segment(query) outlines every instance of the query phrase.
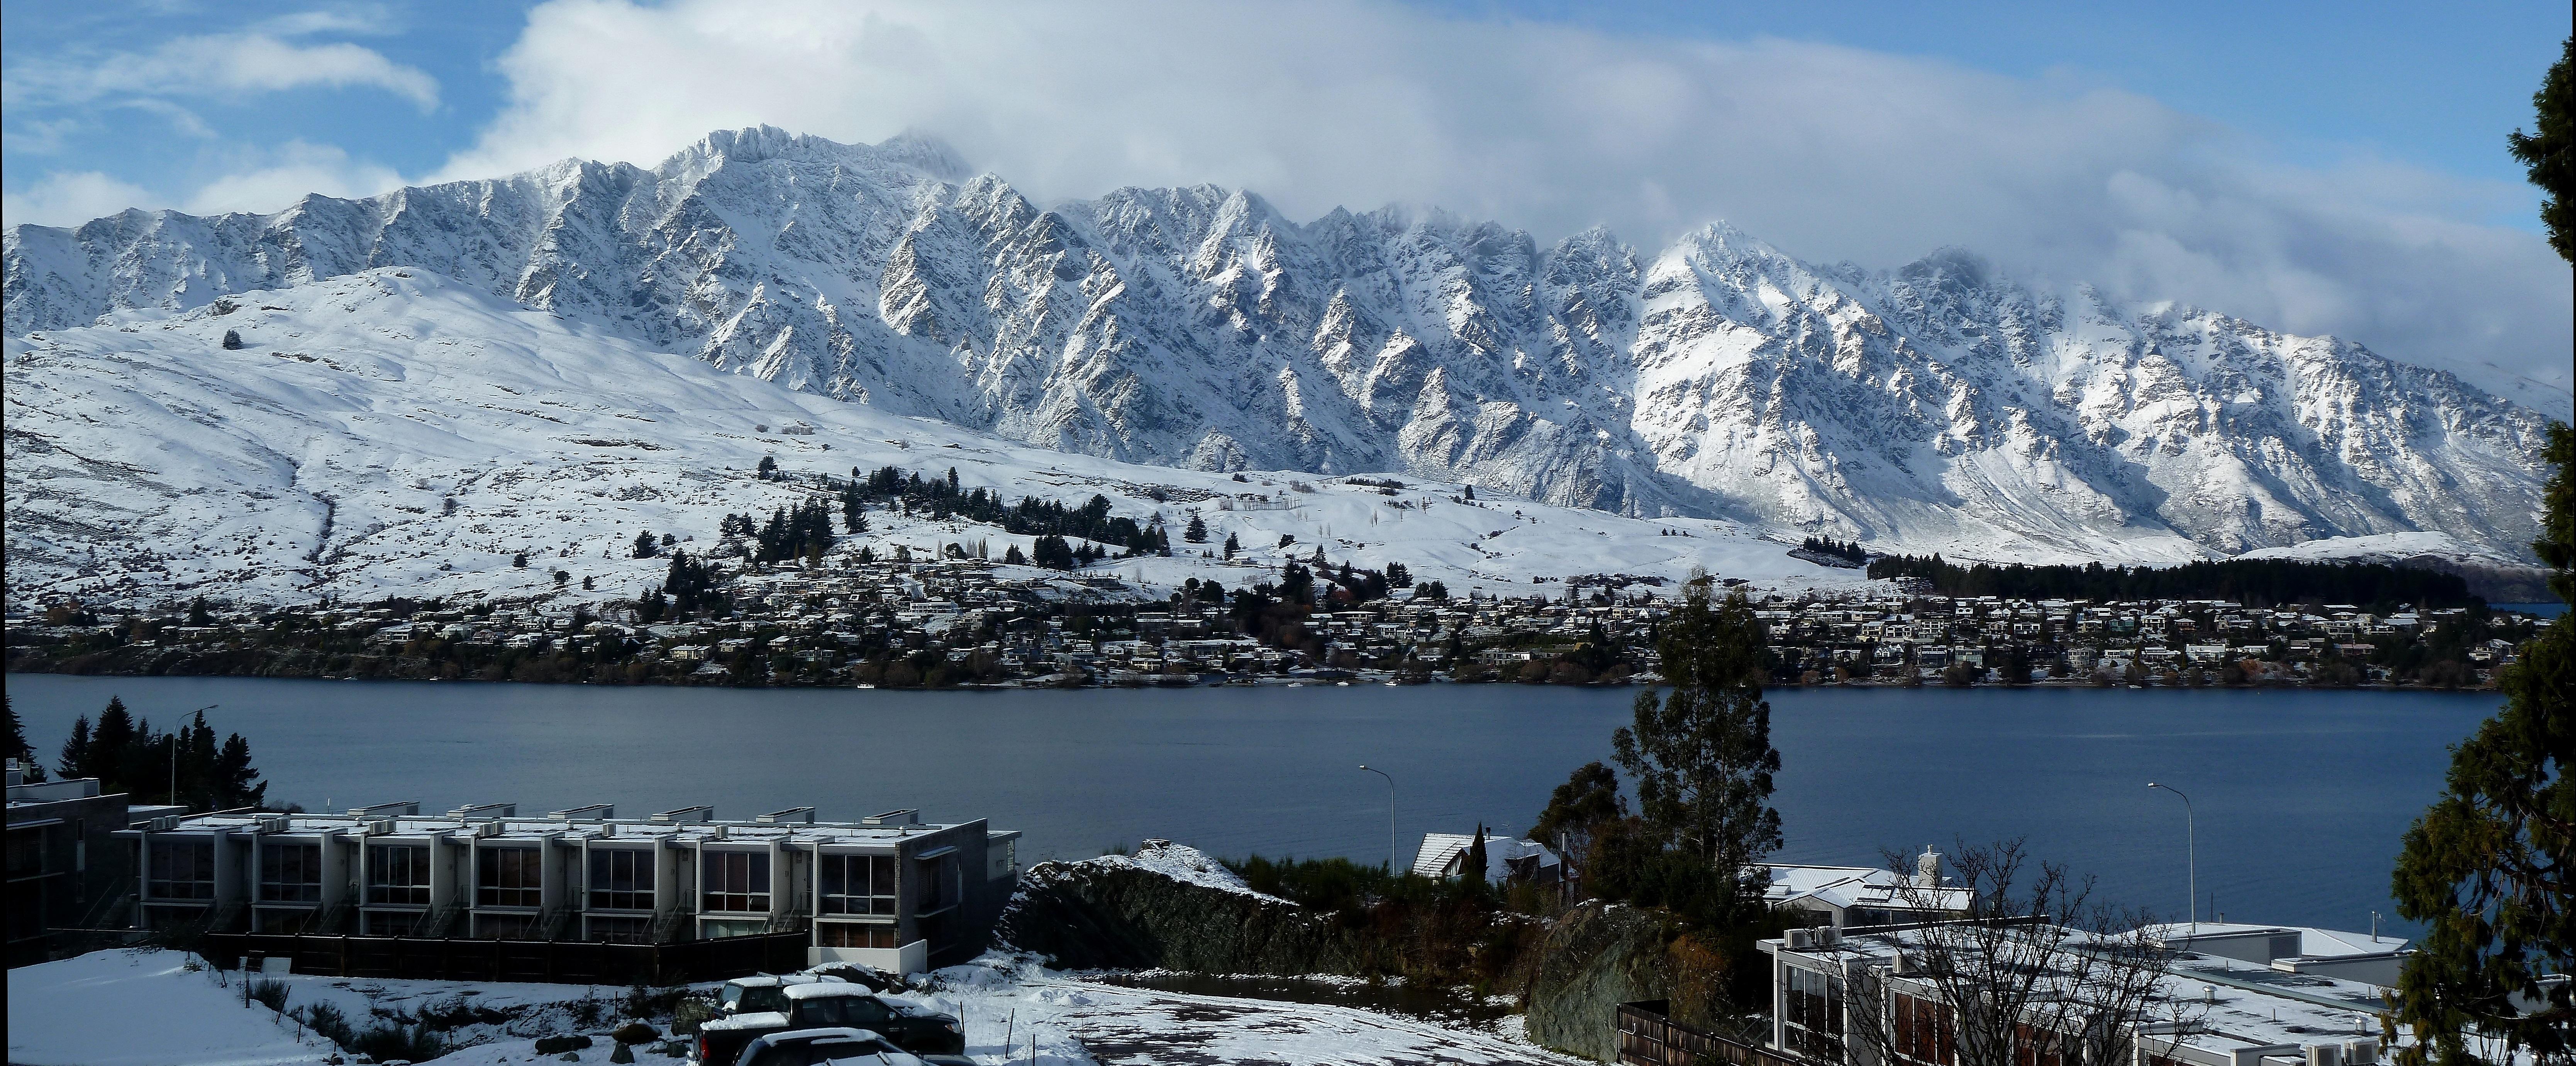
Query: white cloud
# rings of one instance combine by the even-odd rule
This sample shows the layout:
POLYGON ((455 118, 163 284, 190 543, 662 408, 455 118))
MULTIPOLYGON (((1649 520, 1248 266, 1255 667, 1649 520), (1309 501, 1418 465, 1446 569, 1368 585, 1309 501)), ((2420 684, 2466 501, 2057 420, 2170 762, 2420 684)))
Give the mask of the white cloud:
POLYGON ((0 227, 27 224, 73 226, 147 202, 150 195, 143 189, 95 171, 49 173, 24 191, 0 193, 0 227))
MULTIPOLYGON (((5 79, 9 106, 60 106, 124 97, 162 97, 206 93, 237 97, 310 87, 380 89, 410 101, 425 113, 439 103, 436 79, 417 68, 394 62, 370 48, 343 42, 302 45, 277 34, 259 32, 179 37, 163 42, 148 51, 114 54, 86 64, 60 60, 18 61, 5 79)), ((294 33, 337 27, 337 23, 289 26, 294 33)))
POLYGON ((652 163, 712 129, 766 123, 843 140, 877 140, 910 128, 935 133, 1040 199, 1095 195, 1115 186, 1211 182, 1256 190, 1298 217, 1395 201, 1434 204, 1555 235, 1600 222, 1643 244, 1722 217, 1806 259, 1894 266, 1947 243, 1974 247, 2026 277, 2094 281, 2136 298, 2185 300, 2298 332, 2338 332, 2405 359, 2469 369, 2494 388, 2502 379, 2474 365, 2489 360, 2566 385, 2571 332, 2570 272, 2534 234, 2485 225, 2516 190, 2367 161, 2315 171, 2269 165, 2265 145, 2133 94, 1986 74, 1936 62, 1809 43, 1648 41, 1532 22, 1455 20, 1359 0, 1266 6, 930 5, 804 0, 765 5, 686 0, 648 7, 616 0, 555 0, 533 10, 523 36, 501 61, 511 102, 446 175, 486 177, 573 156, 652 163))
POLYGON ((208 182, 189 197, 184 208, 191 213, 212 214, 236 211, 270 212, 280 210, 309 193, 348 198, 369 196, 403 186, 403 179, 392 169, 356 161, 338 147, 295 141, 260 156, 243 169, 208 182))

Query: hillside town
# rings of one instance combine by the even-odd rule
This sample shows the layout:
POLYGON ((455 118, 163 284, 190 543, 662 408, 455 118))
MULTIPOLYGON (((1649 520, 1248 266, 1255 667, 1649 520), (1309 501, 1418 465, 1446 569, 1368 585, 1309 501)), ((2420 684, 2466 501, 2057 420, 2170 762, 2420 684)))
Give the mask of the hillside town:
MULTIPOLYGON (((1656 577, 1600 575, 1545 578, 1526 595, 1454 594, 1434 583, 1327 563, 1236 564, 1237 588, 1193 578, 1172 589, 1135 583, 1109 564, 1061 570, 992 561, 955 542, 934 551, 708 567, 676 555, 665 597, 594 600, 571 590, 539 598, 325 605, 317 609, 193 602, 158 613, 95 613, 70 602, 7 618, 8 669, 32 671, 748 685, 932 687, 1480 682, 1581 685, 1650 682, 1659 676, 1655 635, 1684 588, 1656 577)), ((2315 602, 2257 606, 2216 599, 2073 600, 1935 595, 1911 578, 1871 583, 1862 593, 1776 592, 1724 577, 1707 579, 1722 599, 1740 595, 1767 632, 1767 678, 1772 685, 2490 686, 2536 619, 2480 606, 2355 605, 2315 602)))

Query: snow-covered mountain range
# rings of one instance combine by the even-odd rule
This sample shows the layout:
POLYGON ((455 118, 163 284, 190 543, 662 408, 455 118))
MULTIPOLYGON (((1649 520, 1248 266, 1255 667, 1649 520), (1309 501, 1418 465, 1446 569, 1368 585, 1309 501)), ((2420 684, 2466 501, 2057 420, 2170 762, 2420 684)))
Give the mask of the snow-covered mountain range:
MULTIPOLYGON (((2470 557, 2522 560, 2534 530, 2543 416, 2459 381, 2334 338, 2293 337, 2203 309, 2124 306, 2090 290, 2056 292, 2014 283, 1970 253, 1946 249, 1893 272, 1808 264, 1721 224, 1646 251, 1596 229, 1543 247, 1526 233, 1433 212, 1340 210, 1300 224, 1249 193, 1208 187, 1117 191, 1096 199, 1041 206, 925 138, 849 146, 765 127, 715 133, 652 168, 574 161, 506 178, 411 188, 359 201, 313 196, 271 216, 126 212, 73 229, 15 226, 5 236, 5 308, 10 336, 82 327, 123 312, 185 313, 251 290, 287 290, 380 268, 413 267, 650 351, 681 353, 803 393, 944 422, 1037 448, 1190 471, 1396 472, 1636 517, 1702 516, 1901 548, 1998 557, 2170 560, 2385 534, 2436 534, 2470 557)), ((587 401, 612 410, 629 401, 609 379, 587 401)))
MULTIPOLYGON (((201 594, 271 603, 409 596, 567 594, 587 601, 628 596, 659 581, 669 560, 631 556, 637 533, 672 534, 685 552, 720 555, 719 516, 763 513, 807 499, 814 485, 754 476, 765 456, 791 476, 895 467, 1001 493, 1081 504, 1100 493, 1118 515, 1159 522, 1174 535, 1176 554, 1103 563, 1100 571, 1153 591, 1196 577, 1242 588, 1315 551, 1369 569, 1396 562, 1459 593, 1558 593, 1571 575, 1626 574, 1676 580, 1696 568, 1782 587, 1853 585, 1859 575, 1794 559, 1760 530, 1704 519, 1645 520, 1497 497, 1467 501, 1459 484, 1173 470, 1000 442, 983 432, 791 389, 634 344, 598 327, 535 311, 419 268, 381 268, 283 289, 255 291, 186 312, 120 311, 103 324, 6 339, 4 405, 8 603, 17 608, 73 598, 89 603, 154 603, 201 594), (1231 537, 1244 546, 1235 561, 1198 557, 1231 537), (1192 515, 1209 527, 1207 543, 1185 542, 1192 515)), ((994 558, 1033 542, 991 526, 884 511, 841 549, 935 553, 948 544, 981 545, 994 558)))

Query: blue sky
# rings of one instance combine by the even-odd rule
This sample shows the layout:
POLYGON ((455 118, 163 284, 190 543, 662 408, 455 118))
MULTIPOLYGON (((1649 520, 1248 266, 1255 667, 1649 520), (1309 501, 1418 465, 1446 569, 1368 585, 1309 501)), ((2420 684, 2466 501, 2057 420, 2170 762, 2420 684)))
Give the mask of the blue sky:
POLYGON ((2567 3, 1776 4, 1588 4, 1542 0, 1314 0, 1296 5, 908 4, 872 0, 249 3, 0 1, 0 182, 9 223, 71 224, 125 207, 270 211, 307 192, 360 196, 419 181, 493 176, 571 156, 651 164, 710 129, 764 122, 847 141, 922 130, 1041 199, 1095 195, 1118 185, 1211 182, 1257 190, 1295 217, 1390 203, 1437 205, 1555 237, 1597 223, 1645 245, 1723 218, 1806 259, 1891 267, 1948 243, 1974 247, 2025 279, 2099 284, 2133 300, 2185 300, 2299 332, 2336 332, 2410 359, 2566 388, 2570 275, 2536 238, 2536 196, 2501 147, 2570 27, 2567 3))

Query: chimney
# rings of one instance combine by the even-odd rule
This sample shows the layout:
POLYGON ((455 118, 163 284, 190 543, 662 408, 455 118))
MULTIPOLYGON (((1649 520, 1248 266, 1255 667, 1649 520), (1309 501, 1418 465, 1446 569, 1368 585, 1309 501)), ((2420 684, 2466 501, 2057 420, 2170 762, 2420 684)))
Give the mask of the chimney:
POLYGON ((1942 858, 1928 843, 1923 853, 1917 857, 1917 884, 1926 888, 1937 888, 1942 884, 1941 865, 1942 858))

